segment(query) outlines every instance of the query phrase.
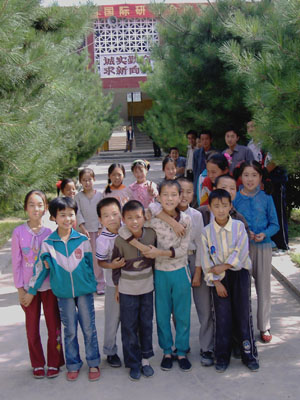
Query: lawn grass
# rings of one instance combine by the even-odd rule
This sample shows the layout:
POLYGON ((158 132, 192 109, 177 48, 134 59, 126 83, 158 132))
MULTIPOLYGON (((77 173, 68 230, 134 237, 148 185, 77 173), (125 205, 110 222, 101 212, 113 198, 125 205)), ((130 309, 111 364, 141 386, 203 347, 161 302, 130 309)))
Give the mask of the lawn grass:
POLYGON ((289 239, 293 239, 299 237, 300 237, 300 209, 293 209, 291 215, 288 225, 289 237, 289 239))
POLYGON ((300 253, 291 253, 290 256, 291 260, 299 267, 300 267, 300 253))
POLYGON ((23 221, 25 220, 17 219, 13 220, 15 221, 7 221, 6 219, 4 220, 0 220, 0 247, 2 247, 8 240, 10 238, 15 227, 25 222, 23 221))

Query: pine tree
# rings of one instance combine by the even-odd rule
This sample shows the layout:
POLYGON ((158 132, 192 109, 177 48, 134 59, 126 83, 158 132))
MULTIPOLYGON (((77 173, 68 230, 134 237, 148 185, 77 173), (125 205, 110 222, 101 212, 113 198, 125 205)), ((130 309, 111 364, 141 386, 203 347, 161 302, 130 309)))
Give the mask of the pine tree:
POLYGON ((55 6, 47 8, 40 7, 38 0, 0 0, 0 167, 1 171, 0 182, 0 202, 2 206, 21 203, 25 192, 34 187, 44 189, 53 188, 57 178, 74 171, 86 157, 90 156, 101 143, 109 137, 112 127, 117 122, 117 114, 111 110, 112 98, 103 95, 100 78, 87 68, 89 62, 87 49, 77 50, 82 46, 85 36, 92 30, 92 19, 95 10, 92 6, 65 8, 55 6))
POLYGON ((158 28, 160 36, 160 44, 153 46, 152 57, 155 63, 153 71, 148 76, 148 80, 142 87, 154 101, 152 109, 146 113, 144 127, 162 147, 166 148, 176 145, 183 151, 186 145, 184 133, 190 129, 200 130, 209 129, 214 133, 214 145, 222 149, 225 145, 223 136, 227 128, 234 127, 242 136, 245 131, 246 122, 250 119, 250 114, 243 101, 245 89, 242 78, 233 73, 231 69, 220 57, 220 49, 225 42, 238 37, 227 28, 224 22, 235 10, 241 10, 245 15, 262 14, 266 5, 248 4, 241 0, 219 1, 208 6, 199 6, 198 14, 193 7, 186 7, 184 12, 166 12, 167 6, 161 6, 154 8, 159 20, 158 28))
POLYGON ((244 95, 246 105, 252 113, 256 129, 252 137, 271 153, 274 162, 287 168, 289 172, 300 172, 300 166, 300 38, 299 34, 300 26, 300 2, 296 0, 280 0, 269 3, 268 13, 259 17, 247 18, 243 12, 236 12, 227 22, 226 27, 234 34, 241 38, 240 43, 233 40, 224 45, 222 52, 223 59, 236 71, 236 77, 244 79, 246 90, 244 95))

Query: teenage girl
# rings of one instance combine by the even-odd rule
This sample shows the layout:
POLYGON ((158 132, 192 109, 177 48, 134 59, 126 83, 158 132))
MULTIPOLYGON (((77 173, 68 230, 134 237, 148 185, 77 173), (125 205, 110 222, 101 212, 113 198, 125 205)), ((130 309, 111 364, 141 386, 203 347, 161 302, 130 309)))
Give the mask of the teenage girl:
POLYGON ((265 191, 261 190, 261 186, 263 175, 263 170, 260 164, 255 161, 249 161, 242 164, 240 168, 240 173, 242 181, 242 185, 234 201, 234 206, 245 218, 249 226, 250 234, 250 255, 253 269, 252 273, 255 281, 257 296, 257 324, 262 341, 266 343, 272 341, 272 336, 270 332, 271 291, 270 286, 272 263, 272 249, 271 238, 279 229, 278 221, 276 211, 270 191, 266 182, 264 188, 265 191))
POLYGON ((108 173, 108 184, 105 189, 103 193, 103 198, 108 197, 113 197, 117 199, 120 203, 122 208, 126 202, 134 199, 131 189, 127 187, 123 184, 123 180, 125 176, 125 169, 123 165, 118 163, 115 163, 109 166, 108 173))
POLYGON ((99 222, 96 209, 98 203, 102 197, 101 193, 94 189, 95 174, 93 170, 89 168, 84 168, 79 173, 79 181, 82 186, 82 191, 81 191, 75 195, 75 200, 77 204, 78 210, 76 217, 80 233, 81 232, 89 238, 91 244, 93 256, 94 275, 97 282, 97 294, 101 295, 105 293, 105 282, 103 269, 97 265, 96 252, 96 240, 101 228, 99 222))
POLYGON ((42 218, 47 208, 47 202, 45 194, 41 191, 37 190, 32 190, 26 195, 24 203, 24 209, 28 217, 28 221, 24 224, 19 226, 14 229, 12 237, 12 263, 14 282, 18 291, 19 301, 25 313, 25 321, 29 352, 34 378, 45 378, 45 360, 40 335, 40 322, 41 304, 43 304, 44 314, 48 330, 47 361, 48 368, 47 373, 47 378, 53 378, 58 376, 60 367, 64 364, 64 360, 61 342, 61 325, 56 297, 55 297, 50 288, 49 277, 43 284, 29 307, 24 307, 24 297, 27 292, 33 272, 33 267, 38 255, 42 242, 51 232, 50 228, 45 228, 42 223, 42 218))
POLYGON ((132 192, 134 200, 138 200, 143 204, 144 208, 148 208, 149 204, 153 202, 158 195, 157 186, 154 182, 147 180, 147 174, 150 168, 150 163, 145 160, 136 160, 132 163, 131 170, 137 181, 129 186, 132 192))
POLYGON ((197 199, 200 206, 208 204, 208 197, 210 193, 213 189, 214 181, 215 183, 216 178, 229 172, 229 165, 226 157, 222 154, 217 153, 212 155, 208 159, 206 165, 207 177, 202 181, 199 176, 199 181, 197 187, 197 199))
POLYGON ((172 180, 176 179, 176 162, 173 158, 167 157, 165 157, 162 163, 162 169, 165 175, 164 179, 167 180, 172 180))

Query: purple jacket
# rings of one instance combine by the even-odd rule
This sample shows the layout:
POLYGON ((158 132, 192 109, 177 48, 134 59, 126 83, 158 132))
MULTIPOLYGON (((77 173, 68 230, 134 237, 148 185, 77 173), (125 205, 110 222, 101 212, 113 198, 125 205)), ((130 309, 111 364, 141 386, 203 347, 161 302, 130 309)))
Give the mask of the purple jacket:
MULTIPOLYGON (((34 233, 30 228, 27 223, 26 223, 15 228, 12 235, 12 244, 11 248, 12 252, 12 264, 14 281, 16 288, 24 287, 25 290, 28 290, 29 282, 32 276, 34 264, 37 258, 43 241, 52 231, 48 228, 42 227, 38 233, 34 233)), ((50 289, 49 276, 39 290, 42 291, 50 289)))

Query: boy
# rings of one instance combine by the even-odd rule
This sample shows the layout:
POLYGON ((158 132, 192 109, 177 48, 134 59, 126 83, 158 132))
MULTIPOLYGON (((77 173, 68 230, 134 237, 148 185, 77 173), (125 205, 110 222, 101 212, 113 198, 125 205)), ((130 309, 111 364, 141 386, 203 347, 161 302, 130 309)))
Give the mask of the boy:
POLYGON ((230 172, 232 172, 237 165, 244 161, 252 161, 255 159, 251 150, 245 146, 239 145, 237 143, 239 139, 238 135, 233 129, 229 129, 225 134, 225 141, 228 147, 229 148, 225 150, 221 153, 227 153, 231 156, 232 160, 230 166, 230 172))
MULTIPOLYGON (((179 178, 178 181, 181 187, 181 198, 178 209, 191 217, 192 226, 190 240, 188 246, 188 262, 192 277, 192 281, 193 297, 200 323, 199 338, 201 348, 200 351, 201 366, 209 366, 213 365, 213 321, 211 311, 211 296, 210 289, 204 280, 201 280, 202 271, 201 264, 201 257, 200 253, 202 248, 201 235, 204 228, 203 221, 201 213, 190 206, 193 200, 193 183, 185 178, 179 178)), ((162 219, 166 222, 180 235, 182 231, 182 225, 162 211, 162 209, 159 203, 155 203, 150 205, 149 209, 152 215, 162 219)))
POLYGON ((72 228, 76 218, 77 206, 73 199, 66 197, 57 197, 49 203, 49 213, 58 226, 57 230, 48 236, 42 244, 39 256, 34 268, 34 273, 28 292, 25 297, 27 307, 30 303, 50 271, 50 285, 53 292, 57 297, 60 315, 64 328, 65 351, 67 372, 67 380, 75 381, 78 377, 82 362, 80 357, 77 333, 78 320, 84 336, 87 363, 89 367, 88 377, 91 382, 100 379, 100 358, 95 321, 94 301, 93 294, 96 290, 96 283, 93 270, 93 261, 90 243, 85 235, 79 233, 72 228))
POLYGON ((211 132, 207 130, 200 133, 200 148, 196 149, 195 150, 193 154, 193 165, 194 187, 194 193, 196 193, 197 189, 197 185, 198 179, 201 173, 205 170, 206 166, 206 161, 212 150, 213 150, 212 145, 212 134, 211 132))
POLYGON ((101 224, 103 228, 101 233, 96 240, 96 257, 98 260, 98 265, 105 270, 106 289, 105 296, 105 305, 104 309, 105 313, 105 321, 103 353, 107 355, 107 361, 111 367, 121 367, 121 361, 117 353, 116 337, 120 319, 120 309, 119 305, 115 300, 115 287, 112 280, 112 269, 123 267, 126 264, 124 258, 118 259, 112 259, 112 254, 115 240, 118 235, 118 230, 121 225, 121 207, 119 202, 117 199, 108 197, 101 200, 97 205, 97 213, 101 224))
POLYGON ((259 367, 257 356, 257 351, 254 338, 251 311, 250 286, 250 277, 249 272, 252 267, 248 249, 248 237, 243 223, 230 217, 229 213, 232 207, 230 194, 222 189, 216 189, 209 194, 209 207, 214 216, 214 220, 204 228, 202 235, 203 248, 202 257, 202 264, 207 284, 213 287, 213 304, 215 316, 215 367, 217 372, 224 372, 229 365, 232 343, 232 325, 234 320, 239 337, 243 363, 252 371, 257 371, 259 367))
POLYGON ((169 156, 176 161, 176 177, 183 176, 184 174, 185 169, 186 161, 185 157, 183 157, 179 156, 179 151, 177 147, 171 147, 169 152, 169 156))
MULTIPOLYGON (((152 337, 153 303, 153 270, 154 260, 142 256, 138 250, 119 236, 116 238, 112 258, 125 258, 125 264, 123 268, 113 269, 112 276, 113 281, 116 286, 116 298, 120 305, 121 334, 125 367, 130 368, 129 377, 132 380, 139 380, 142 373, 146 378, 151 376, 155 373, 150 365, 148 359, 153 356, 152 337)), ((146 246, 155 245, 156 241, 156 236, 154 231, 150 228, 144 228, 145 218, 145 213, 143 205, 139 201, 131 200, 124 205, 122 213, 124 223, 134 238, 146 246)))
POLYGON ((188 147, 186 161, 185 171, 185 175, 189 180, 193 181, 193 155, 195 148, 196 144, 197 132, 193 130, 189 130, 186 134, 186 135, 188 142, 188 147))

